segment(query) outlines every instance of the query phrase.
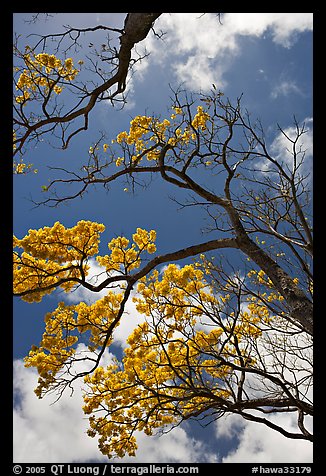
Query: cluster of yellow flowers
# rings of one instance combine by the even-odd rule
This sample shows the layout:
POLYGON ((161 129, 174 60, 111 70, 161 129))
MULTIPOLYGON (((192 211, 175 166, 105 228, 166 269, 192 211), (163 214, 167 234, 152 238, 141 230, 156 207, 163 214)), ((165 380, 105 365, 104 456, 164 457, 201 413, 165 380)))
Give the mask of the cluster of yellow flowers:
MULTIPOLYGON (((146 321, 136 327, 128 338, 122 365, 110 365, 105 369, 101 367, 93 375, 89 375, 84 379, 89 388, 84 397, 84 412, 89 415, 90 427, 88 434, 93 437, 98 436, 100 450, 109 457, 135 455, 137 444, 134 433, 140 431, 150 435, 158 428, 174 423, 210 406, 211 398, 232 399, 230 391, 235 366, 255 366, 255 356, 251 355, 249 342, 258 339, 262 333, 262 325, 270 320, 269 309, 255 297, 235 317, 233 312, 226 314, 226 308, 233 299, 230 293, 217 295, 205 279, 205 272, 194 265, 178 266, 170 263, 162 272, 154 271, 150 277, 143 278, 136 288, 141 297, 134 297, 138 312, 147 315, 146 321), (220 326, 216 322, 204 330, 198 326, 200 317, 213 315, 225 314, 220 326)), ((279 300, 277 293, 270 293, 271 299, 279 300)))
POLYGON ((130 127, 129 132, 124 131, 118 134, 116 139, 117 143, 121 143, 123 141, 130 145, 132 144, 136 144, 136 150, 141 150, 141 142, 138 141, 147 134, 152 131, 152 128, 156 121, 151 117, 137 115, 130 123, 130 127))
MULTIPOLYGON (((31 98, 32 94, 39 92, 43 89, 43 94, 47 95, 53 91, 57 94, 62 93, 62 87, 57 83, 70 82, 74 80, 79 71, 74 65, 72 58, 68 58, 63 61, 58 58, 53 54, 41 53, 36 55, 31 51, 23 55, 25 65, 25 69, 21 73, 16 84, 16 89, 22 93, 15 98, 17 103, 26 104, 26 101, 31 98)), ((81 60, 78 64, 82 64, 81 60)), ((15 69, 19 71, 19 67, 15 69)))
POLYGON ((144 251, 150 254, 155 253, 156 249, 155 243, 156 237, 156 233, 154 230, 148 231, 137 227, 136 233, 132 235, 133 243, 129 246, 130 242, 127 238, 121 236, 114 238, 108 243, 108 247, 111 252, 109 255, 99 256, 96 258, 100 265, 106 267, 107 271, 121 271, 126 274, 127 274, 134 269, 139 268, 141 261, 141 255, 144 251))
POLYGON ((25 163, 21 162, 22 163, 14 163, 14 173, 18 174, 22 174, 26 171, 27 165, 25 163))
MULTIPOLYGON (((120 306, 123 299, 123 294, 109 290, 105 296, 94 303, 90 305, 82 302, 75 306, 75 312, 77 312, 77 326, 80 332, 90 331, 91 333, 89 349, 92 350, 100 348, 103 344, 110 326, 117 316, 120 309, 120 306)), ((106 344, 108 346, 113 342, 111 337, 106 344)), ((117 322, 116 327, 120 324, 117 322)))
POLYGON ((37 230, 30 229, 28 233, 23 239, 19 240, 15 237, 15 245, 21 247, 28 253, 37 258, 48 259, 59 263, 70 262, 74 260, 80 259, 81 255, 92 256, 98 252, 99 238, 99 234, 105 231, 105 225, 94 222, 81 220, 73 227, 67 228, 57 220, 52 227, 46 226, 37 230))
MULTIPOLYGON (((28 171, 33 170, 34 173, 37 173, 38 171, 37 169, 31 169, 33 168, 33 164, 26 164, 23 159, 22 157, 19 162, 14 161, 13 164, 13 173, 16 174, 26 174, 28 171)), ((16 141, 17 139, 17 135, 15 130, 13 130, 13 149, 14 153, 17 148, 16 141)))
POLYGON ((253 269, 248 272, 247 275, 249 278, 253 278, 254 280, 254 282, 264 285, 270 288, 273 288, 273 284, 271 280, 267 277, 266 273, 262 270, 257 271, 253 269))
POLYGON ((29 302, 40 301, 44 295, 53 291, 57 282, 62 280, 61 287, 67 292, 71 290, 75 283, 74 278, 81 278, 81 273, 87 274, 88 268, 85 259, 98 253, 99 236, 105 229, 104 224, 81 220, 73 228, 67 228, 58 221, 51 227, 45 227, 37 230, 31 229, 25 237, 20 239, 14 236, 13 248, 23 248, 23 253, 14 252, 14 277, 13 284, 15 294, 26 293, 21 298, 29 302))
POLYGON ((25 174, 29 171, 33 171, 33 173, 38 173, 38 169, 35 168, 33 169, 33 164, 29 163, 30 164, 26 164, 22 159, 18 162, 14 161, 13 164, 13 173, 18 175, 25 174))
MULTIPOLYGON (((31 302, 40 301, 44 295, 53 291, 58 284, 67 292, 73 288, 77 281, 88 274, 87 258, 98 254, 100 234, 106 229, 103 224, 81 220, 73 227, 67 228, 58 221, 51 227, 29 230, 27 235, 21 240, 14 236, 13 241, 14 249, 21 248, 22 252, 14 251, 13 273, 14 277, 14 292, 22 295, 22 299, 31 302)), ((26 367, 37 367, 40 377, 36 393, 40 397, 54 383, 58 373, 74 355, 74 346, 82 333, 91 332, 88 338, 89 349, 93 351, 102 347, 108 331, 120 310, 123 294, 109 290, 106 295, 91 305, 82 302, 74 306, 67 306, 61 301, 55 311, 45 316, 46 328, 40 346, 34 345, 25 361, 26 367)), ((138 227, 133 236, 133 244, 128 249, 129 241, 123 237, 113 238, 108 245, 111 252, 110 256, 97 256, 99 262, 106 265, 107 270, 122 270, 127 273, 140 265, 140 256, 142 252, 152 253, 156 251, 155 243, 156 235, 155 230, 147 231, 138 227)), ((106 344, 110 345, 113 339, 108 339, 106 344)))
MULTIPOLYGON (((28 356, 24 359, 26 367, 36 367, 40 377, 35 393, 41 398, 43 393, 54 383, 57 375, 65 365, 68 365, 69 358, 73 358, 75 351, 74 345, 78 342, 80 335, 88 331, 91 335, 88 338, 89 346, 89 350, 94 351, 102 348, 111 324, 116 318, 124 295, 111 291, 105 296, 91 305, 82 302, 77 305, 65 305, 65 302, 60 302, 55 310, 45 316, 46 328, 39 346, 33 346, 28 356)), ((106 341, 108 347, 112 342, 112 337, 106 341)))
POLYGON ((183 113, 182 108, 181 108, 177 106, 173 106, 174 113, 171 114, 171 119, 175 119, 177 115, 182 115, 183 113))
POLYGON ((98 434, 100 451, 110 457, 134 456, 138 445, 133 432, 143 431, 146 435, 152 435, 155 430, 178 421, 181 415, 186 416, 205 407, 211 403, 209 396, 199 396, 204 374, 209 381, 211 394, 226 399, 230 395, 228 390, 223 387, 223 381, 231 372, 227 366, 217 365, 215 359, 209 358, 204 354, 213 351, 222 333, 222 329, 215 329, 207 334, 199 331, 188 340, 183 337, 173 337, 170 330, 162 322, 151 327, 147 322, 139 325, 129 337, 122 368, 116 365, 110 365, 106 369, 100 368, 91 376, 86 376, 85 381, 89 388, 84 397, 84 412, 89 415, 90 427, 88 434, 94 438, 98 434), (97 411, 104 408, 106 412, 105 418, 97 411))
MULTIPOLYGON (((14 236, 13 248, 22 248, 23 252, 14 251, 14 293, 21 294, 23 299, 29 302, 40 301, 44 295, 53 291, 57 283, 67 292, 71 290, 79 279, 88 274, 87 258, 98 254, 100 235, 105 229, 105 225, 94 222, 81 220, 75 227, 67 228, 58 221, 51 227, 44 227, 37 230, 31 229, 24 238, 20 239, 14 236)), ((140 266, 142 253, 153 254, 156 250, 156 234, 155 230, 147 231, 138 227, 133 236, 133 243, 129 246, 130 241, 124 237, 113 238, 108 244, 110 254, 102 256, 98 255, 96 259, 100 265, 105 266, 107 271, 117 271, 127 274, 140 266)))
MULTIPOLYGON (((137 115, 130 123, 130 127, 129 132, 125 131, 120 132, 114 141, 120 144, 124 143, 130 145, 134 145, 136 154, 140 154, 146 149, 150 148, 153 143, 156 144, 164 142, 166 140, 165 135, 166 130, 170 125, 170 120, 165 119, 161 122, 152 117, 137 115)), ((146 153, 147 160, 156 160, 159 153, 154 149, 146 153)), ((115 165, 120 166, 123 162, 123 158, 118 158, 115 165)), ((133 162, 140 160, 139 156, 135 154, 132 158, 133 162)))
POLYGON ((217 303, 217 299, 210 290, 204 278, 204 273, 192 265, 187 265, 181 268, 175 264, 169 264, 162 275, 156 270, 152 274, 150 277, 144 277, 138 285, 138 291, 142 297, 135 297, 136 307, 139 312, 144 314, 150 316, 154 308, 166 318, 185 319, 190 322, 195 318, 203 313, 203 305, 209 303, 212 305, 217 303), (189 296, 193 296, 192 297, 189 303, 189 296))
MULTIPOLYGON (((136 327, 129 337, 122 362, 110 365, 106 368, 99 367, 85 378, 84 412, 89 416, 90 428, 87 433, 93 437, 98 436, 100 450, 109 457, 134 455, 137 448, 135 432, 142 431, 150 435, 157 429, 186 419, 193 414, 211 407, 212 399, 224 400, 226 405, 233 400, 230 389, 237 384, 239 366, 256 366, 255 356, 256 342, 272 319, 269 303, 280 304, 284 299, 272 286, 271 282, 262 270, 253 270, 248 273, 257 291, 248 297, 246 302, 239 303, 239 297, 232 287, 231 280, 223 283, 214 278, 214 263, 201 254, 197 262, 180 267, 176 264, 169 264, 160 271, 156 270, 139 281, 137 289, 138 296, 133 298, 137 311, 145 316, 145 321, 136 327), (210 318, 210 325, 203 327, 202 323, 210 318)), ((38 301, 58 283, 67 292, 88 273, 87 258, 96 255, 98 263, 106 268, 107 273, 122 273, 122 278, 141 265, 142 253, 153 254, 156 250, 156 231, 138 228, 130 240, 123 236, 114 237, 108 244, 109 255, 99 256, 99 236, 105 229, 104 225, 88 221, 79 221, 73 228, 66 228, 58 221, 52 226, 30 231, 23 239, 14 238, 14 247, 23 249, 23 253, 14 252, 14 291, 28 301, 38 301)), ((125 293, 110 289, 104 297, 89 305, 84 302, 74 305, 59 304, 56 310, 45 316, 45 331, 39 346, 33 346, 25 361, 25 366, 37 368, 40 376, 36 394, 40 397, 61 379, 74 362, 76 344, 82 334, 87 339, 88 349, 96 354, 104 345, 111 346, 113 326, 117 326, 125 293)))
MULTIPOLYGON (((167 143, 174 147, 178 145, 187 145, 192 140, 196 140, 196 131, 199 130, 205 131, 207 127, 207 122, 210 118, 209 114, 205 112, 202 106, 198 106, 196 114, 191 123, 182 128, 183 118, 181 118, 179 126, 175 121, 178 115, 184 115, 181 107, 173 107, 173 112, 171 115, 171 120, 167 119, 160 121, 154 117, 137 115, 130 123, 130 127, 129 132, 125 131, 120 132, 112 142, 114 143, 132 145, 134 146, 135 153, 132 157, 132 163, 141 161, 144 155, 149 161, 158 159, 159 155, 159 150, 154 146, 167 143), (142 154, 147 150, 147 154, 142 154)), ((124 165, 124 159, 121 157, 116 160, 116 166, 124 165)), ((105 152, 108 147, 105 143, 103 148, 105 152)))
POLYGON ((192 120, 192 125, 196 130, 201 129, 202 131, 206 130, 207 126, 206 124, 210 118, 209 113, 205 112, 202 106, 198 106, 197 109, 197 113, 194 117, 193 122, 192 120))
MULTIPOLYGON (((156 270, 148 277, 143 277, 137 288, 142 297, 133 297, 137 311, 151 317, 155 312, 157 316, 164 316, 164 319, 174 319, 176 329, 185 323, 195 325, 200 316, 214 313, 224 312, 227 306, 232 307, 232 295, 227 292, 215 294, 213 286, 208 284, 205 278, 211 274, 204 257, 204 266, 199 270, 199 262, 192 265, 187 265, 181 268, 174 264, 168 265, 162 275, 156 270)), ((224 321, 224 327, 225 331, 236 334, 239 338, 258 338, 261 334, 260 324, 269 323, 272 318, 266 303, 281 302, 285 299, 280 293, 273 291, 269 293, 261 293, 261 300, 253 296, 249 297, 247 308, 243 308, 237 317, 235 325, 233 321, 235 317, 234 312, 227 311, 231 318, 230 322, 224 321)), ((266 288, 271 288, 270 282, 266 278, 262 282, 266 288)))
MULTIPOLYGON (((157 406, 158 400, 151 397, 151 391, 138 384, 136 376, 140 371, 139 379, 143 378, 143 374, 147 372, 147 381, 149 381, 148 374, 151 371, 143 362, 149 363, 149 356, 148 347, 144 348, 145 353, 142 357, 126 358, 125 365, 126 370, 121 370, 114 364, 105 369, 100 368, 91 376, 86 376, 85 381, 89 388, 89 392, 84 395, 84 412, 89 415, 90 429, 88 433, 91 437, 99 436, 99 447, 102 453, 110 457, 116 456, 123 457, 126 453, 133 457, 137 448, 136 439, 133 435, 134 431, 143 431, 148 435, 152 434, 154 429, 173 422, 174 417, 170 415, 173 404, 164 405, 165 409, 161 409, 157 406), (111 418, 100 416, 96 417, 92 414, 96 409, 105 407, 111 415, 111 418), (132 378, 128 378, 128 374, 132 375, 132 378), (143 404, 138 405, 139 401, 143 404)), ((157 387, 164 381, 163 372, 166 377, 167 372, 162 371, 161 375, 157 372, 157 387)), ((152 370, 156 370, 154 364, 152 370)), ((151 380, 155 378, 154 374, 151 380)))

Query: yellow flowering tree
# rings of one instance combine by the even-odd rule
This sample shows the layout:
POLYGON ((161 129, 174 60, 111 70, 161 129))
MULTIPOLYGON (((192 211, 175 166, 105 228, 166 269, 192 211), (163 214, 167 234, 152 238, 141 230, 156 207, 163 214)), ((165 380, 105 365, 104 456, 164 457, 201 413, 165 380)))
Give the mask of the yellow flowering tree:
MULTIPOLYGON (((229 274, 200 251, 231 245, 226 241, 199 245, 149 259, 156 251, 156 232, 138 228, 130 240, 122 236, 113 238, 108 244, 108 255, 99 255, 100 234, 104 232, 104 225, 82 220, 70 229, 59 224, 31 231, 22 239, 14 238, 14 293, 29 302, 38 301, 58 287, 70 293, 80 285, 95 292, 107 288, 107 294, 90 305, 82 301, 72 306, 61 301, 55 310, 45 315, 45 330, 39 346, 33 345, 25 361, 26 367, 35 367, 39 374, 39 382, 35 392, 40 398, 49 391, 61 393, 77 379, 84 378, 84 413, 89 416, 89 437, 98 436, 100 451, 110 458, 136 454, 137 446, 136 433, 142 430, 148 435, 167 430, 185 420, 198 418, 210 421, 229 413, 241 415, 246 419, 262 423, 290 438, 313 439, 304 424, 304 417, 312 414, 312 404, 304 395, 309 392, 312 376, 307 363, 312 357, 310 334, 302 333, 288 318, 288 307, 282 294, 276 291, 272 282, 262 270, 251 269, 245 276, 229 274), (133 299, 137 310, 145 319, 129 336, 123 358, 104 368, 100 359, 114 341, 114 332, 125 312, 128 299, 133 299), (286 430, 260 414, 298 411, 299 431, 286 430), (87 280, 90 258, 95 257, 104 270, 105 278, 94 284, 87 280), (182 267, 171 262, 160 272, 155 268, 160 264, 198 254, 197 260, 182 267), (87 343, 88 352, 78 350, 78 343, 87 343), (137 282, 137 292, 132 294, 132 289, 137 282), (84 364, 82 371, 78 370, 81 360, 84 364), (300 379, 293 381, 293 375, 300 375, 300 379)), ((299 284, 297 279, 292 279, 295 286, 299 284)))
POLYGON ((71 179, 56 179, 49 183, 44 204, 53 205, 83 196, 89 186, 101 184, 108 188, 112 182, 119 182, 126 192, 134 190, 141 179, 154 176, 193 197, 186 205, 202 206, 208 215, 213 239, 162 254, 156 245, 156 230, 136 229, 132 237, 116 236, 109 239, 107 254, 99 254, 100 235, 106 230, 103 224, 82 220, 70 229, 58 222, 52 226, 29 231, 24 238, 14 237, 14 294, 28 302, 37 302, 58 288, 69 294, 81 287, 93 292, 105 291, 105 295, 92 304, 82 301, 74 305, 61 301, 55 310, 45 315, 45 329, 41 342, 33 347, 25 360, 26 365, 37 369, 40 377, 36 392, 39 397, 54 390, 60 394, 77 379, 84 379, 84 412, 89 418, 89 436, 98 438, 100 451, 109 457, 137 454, 137 432, 153 433, 168 431, 190 418, 209 422, 231 413, 264 425, 290 438, 313 441, 309 421, 313 411, 311 397, 312 375, 312 255, 313 249, 308 182, 302 173, 304 154, 299 141, 306 128, 296 123, 293 137, 280 130, 291 146, 293 162, 275 157, 269 149, 261 125, 252 124, 250 116, 242 112, 241 97, 233 104, 215 89, 209 96, 189 95, 182 91, 176 91, 167 117, 138 115, 108 143, 92 143, 86 152, 87 162, 78 175, 71 172, 71 179), (144 321, 130 333, 123 357, 106 366, 102 365, 104 355, 114 342, 115 330, 123 318, 132 319, 127 308, 131 300, 144 321), (279 412, 297 414, 297 427, 283 429, 276 418, 279 412), (95 281, 89 277, 90 263, 95 258, 102 271, 95 281), (66 194, 66 184, 77 186, 71 196, 66 194), (237 257, 238 269, 233 266, 230 250, 237 257), (81 343, 87 346, 87 353, 79 347, 81 343))
POLYGON ((206 208, 212 222, 211 228, 219 235, 228 237, 227 247, 239 249, 266 274, 275 288, 284 296, 292 310, 292 318, 308 332, 312 333, 312 307, 310 290, 312 285, 311 260, 313 249, 313 243, 308 184, 302 175, 304 154, 299 140, 305 132, 305 126, 295 125, 295 137, 287 139, 293 150, 293 163, 278 161, 268 149, 261 125, 253 126, 248 115, 242 113, 240 97, 234 105, 219 92, 214 91, 207 97, 198 96, 207 106, 198 105, 194 96, 189 98, 180 91, 176 91, 169 118, 162 118, 140 115, 131 120, 129 130, 120 132, 109 144, 103 144, 103 154, 98 143, 89 148, 89 161, 83 168, 87 174, 79 178, 52 181, 47 188, 51 195, 42 204, 53 205, 83 196, 90 185, 101 184, 108 188, 112 182, 124 179, 125 191, 134 190, 140 177, 144 180, 156 174, 169 183, 193 195, 193 205, 200 204, 206 208), (291 275, 280 264, 286 248, 288 261, 302 277, 301 286, 296 286, 291 275), (202 183, 217 175, 221 178, 217 191, 213 190, 214 185, 205 187, 202 183), (77 187, 71 197, 60 190, 71 182, 77 187), (191 174, 194 170, 202 172, 203 181, 194 179, 191 174), (270 247, 266 238, 273 240, 270 247), (233 231, 228 234, 223 231, 228 229, 233 231))
POLYGON ((290 379, 284 377, 285 368, 290 372, 299 372, 305 380, 303 387, 307 389, 311 383, 311 375, 304 362, 304 355, 311 359, 311 343, 307 340, 293 339, 293 331, 286 321, 272 312, 281 306, 282 296, 276 293, 268 293, 268 302, 250 296, 250 292, 244 280, 222 277, 219 271, 203 257, 199 261, 181 268, 174 264, 168 265, 163 273, 154 272, 147 278, 142 279, 138 286, 139 297, 134 298, 138 311, 146 316, 146 320, 135 329, 130 336, 121 363, 114 363, 85 377, 87 388, 84 398, 84 412, 90 416, 89 436, 99 436, 99 449, 110 457, 135 456, 137 447, 136 433, 143 430, 149 436, 159 430, 164 432, 186 420, 198 418, 206 423, 230 413, 241 415, 246 419, 262 423, 291 438, 311 439, 309 432, 302 426, 303 433, 287 431, 260 414, 298 409, 300 415, 311 415, 312 407, 310 403, 301 398, 297 399, 290 388, 290 379), (284 346, 297 344, 297 358, 284 360, 284 346), (245 292, 249 293, 246 301, 241 297, 245 292), (281 338, 282 345, 276 345, 281 338))

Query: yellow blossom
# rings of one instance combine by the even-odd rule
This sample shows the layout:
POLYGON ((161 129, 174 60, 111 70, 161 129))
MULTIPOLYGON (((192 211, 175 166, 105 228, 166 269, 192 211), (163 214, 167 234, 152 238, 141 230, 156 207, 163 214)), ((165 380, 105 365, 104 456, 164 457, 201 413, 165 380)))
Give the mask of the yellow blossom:
POLYGON ((41 87, 46 95, 53 92, 60 95, 63 89, 62 84, 72 82, 79 72, 74 66, 72 58, 67 58, 63 62, 53 54, 41 53, 36 55, 28 48, 29 52, 22 56, 25 63, 25 67, 19 76, 16 85, 16 89, 22 93, 15 97, 16 102, 24 105, 28 99, 33 99, 38 97, 38 93, 41 87))

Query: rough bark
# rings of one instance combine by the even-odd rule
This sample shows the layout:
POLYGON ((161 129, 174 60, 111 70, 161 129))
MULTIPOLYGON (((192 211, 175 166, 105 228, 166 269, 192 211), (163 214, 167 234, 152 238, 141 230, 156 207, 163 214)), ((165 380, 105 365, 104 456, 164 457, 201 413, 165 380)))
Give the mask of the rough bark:
POLYGON ((296 321, 307 332, 312 335, 313 333, 313 304, 305 294, 294 283, 292 278, 264 251, 251 240, 242 224, 237 210, 234 208, 230 199, 223 198, 208 191, 192 180, 187 174, 181 173, 173 168, 164 166, 161 159, 161 167, 174 173, 184 181, 179 183, 174 179, 168 178, 163 175, 164 180, 173 181, 176 185, 191 189, 197 194, 209 202, 215 204, 224 208, 228 215, 234 231, 238 248, 262 269, 271 280, 276 289, 285 299, 290 309, 291 318, 296 321))

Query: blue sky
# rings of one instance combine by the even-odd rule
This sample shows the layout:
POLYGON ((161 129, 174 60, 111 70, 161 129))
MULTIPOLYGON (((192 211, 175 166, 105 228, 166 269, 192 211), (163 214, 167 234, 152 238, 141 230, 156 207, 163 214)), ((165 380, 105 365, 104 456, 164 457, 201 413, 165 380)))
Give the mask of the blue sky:
MULTIPOLYGON (((122 111, 113 110, 109 104, 100 103, 91 115, 89 130, 77 136, 66 151, 55 149, 44 143, 32 149, 26 156, 26 161, 34 164, 39 173, 25 176, 14 175, 14 232, 20 239, 32 228, 50 226, 59 219, 65 226, 72 226, 80 219, 97 221, 107 225, 102 240, 101 251, 105 252, 105 243, 115 235, 132 235, 137 227, 157 230, 158 253, 175 250, 203 240, 202 229, 205 225, 204 215, 198 208, 187 208, 181 211, 169 197, 176 196, 175 190, 155 180, 148 189, 138 190, 133 194, 124 192, 125 184, 119 183, 108 193, 100 187, 93 189, 81 200, 76 200, 55 208, 33 206, 31 199, 39 201, 45 197, 40 188, 56 175, 47 166, 74 168, 86 162, 89 147, 99 136, 99 131, 105 131, 109 142, 119 131, 128 129, 130 120, 134 115, 147 113, 166 114, 172 87, 176 88, 181 84, 190 91, 209 91, 213 83, 233 100, 243 93, 243 104, 249 110, 253 118, 260 117, 270 143, 277 139, 277 122, 285 129, 291 127, 294 114, 299 122, 305 121, 310 125, 305 144, 311 145, 312 113, 312 13, 297 13, 223 14, 221 25, 215 14, 174 14, 163 14, 155 25, 155 30, 167 32, 162 41, 151 35, 138 46, 139 50, 145 47, 151 54, 138 65, 128 85, 129 96, 126 106, 122 111)), ((63 296, 56 293, 33 305, 14 300, 14 364, 16 403, 14 410, 14 457, 17 462, 78 462, 104 460, 96 446, 96 442, 85 435, 87 423, 81 411, 81 392, 78 388, 72 398, 66 395, 55 405, 50 406, 51 397, 38 401, 33 392, 37 378, 33 370, 23 368, 22 360, 33 344, 38 344, 44 328, 43 317, 45 313, 54 309, 63 296)), ((154 462, 311 462, 311 444, 290 441, 271 431, 230 417, 222 423, 215 423, 204 429, 195 424, 181 426, 158 440, 140 436, 138 458, 124 461, 154 462)), ((102 24, 121 28, 125 14, 95 13, 56 14, 46 22, 41 21, 31 24, 24 22, 32 14, 14 13, 14 32, 21 35, 21 44, 33 44, 33 37, 25 38, 32 33, 45 33, 63 31, 62 25, 81 26, 94 26, 102 24)), ((110 352, 121 353, 130 324, 124 323, 117 338, 118 346, 110 352)), ((85 38, 85 49, 72 57, 79 60, 88 52, 88 41, 104 43, 100 35, 85 38)), ((88 295, 78 296, 91 300, 96 297, 88 295)), ((285 424, 290 424, 283 415, 285 424)))

